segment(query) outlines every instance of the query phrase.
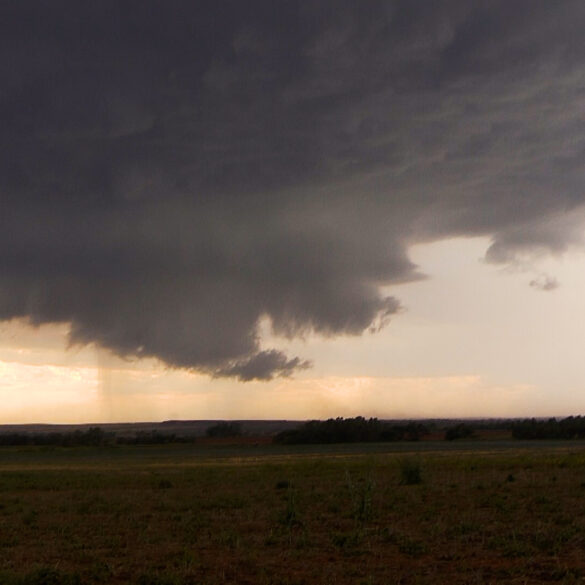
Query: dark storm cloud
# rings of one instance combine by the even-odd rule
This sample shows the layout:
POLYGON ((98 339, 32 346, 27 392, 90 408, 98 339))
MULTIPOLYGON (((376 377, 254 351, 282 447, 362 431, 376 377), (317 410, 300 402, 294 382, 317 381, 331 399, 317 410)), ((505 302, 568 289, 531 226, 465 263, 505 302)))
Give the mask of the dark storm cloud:
POLYGON ((274 376, 279 376, 288 377, 294 370, 308 368, 311 364, 307 361, 303 361, 298 358, 289 359, 281 352, 276 350, 260 351, 251 357, 220 368, 214 372, 214 376, 236 376, 239 380, 248 381, 256 379, 263 380, 268 379, 274 376))
POLYGON ((534 279, 530 281, 529 285, 537 290, 544 291, 550 291, 554 290, 560 286, 556 278, 543 274, 534 279))
POLYGON ((407 281, 418 276, 406 253, 410 244, 453 236, 489 235, 494 239, 486 258, 499 263, 533 251, 560 252, 581 241, 585 147, 585 6, 581 0, 452 1, 316 2, 152 2, 22 1, 0 6, 0 320, 27 316, 33 323, 72 322, 72 343, 97 342, 121 355, 156 356, 169 364, 247 380, 289 374, 307 363, 260 346, 258 323, 267 316, 277 333, 292 337, 313 331, 323 335, 360 334, 383 323, 401 307, 397 299, 382 297, 379 286, 407 281))

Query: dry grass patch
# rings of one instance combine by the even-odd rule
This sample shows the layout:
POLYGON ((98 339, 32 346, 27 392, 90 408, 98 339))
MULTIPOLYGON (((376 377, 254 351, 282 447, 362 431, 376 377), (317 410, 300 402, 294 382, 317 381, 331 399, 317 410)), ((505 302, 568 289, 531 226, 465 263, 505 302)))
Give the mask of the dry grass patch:
POLYGON ((538 450, 529 452, 421 454, 407 458, 394 454, 355 454, 349 457, 318 455, 285 459, 225 460, 196 464, 179 451, 174 461, 169 445, 159 461, 141 451, 131 467, 133 449, 127 448, 119 466, 110 458, 102 465, 94 457, 86 468, 78 451, 71 455, 78 466, 69 469, 64 455, 60 469, 44 468, 43 452, 27 458, 19 470, 12 457, 10 469, 0 467, 0 585, 99 583, 150 585, 193 584, 362 583, 366 584, 505 583, 578 583, 585 575, 585 452, 538 450))

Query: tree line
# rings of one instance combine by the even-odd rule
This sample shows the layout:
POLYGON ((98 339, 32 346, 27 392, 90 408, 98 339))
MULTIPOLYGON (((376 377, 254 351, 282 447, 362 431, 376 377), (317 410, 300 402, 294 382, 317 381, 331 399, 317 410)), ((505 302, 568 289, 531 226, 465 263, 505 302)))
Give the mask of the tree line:
MULTIPOLYGON (((409 421, 405 423, 382 421, 376 418, 366 418, 360 416, 353 418, 331 418, 325 421, 313 420, 302 424, 297 428, 280 432, 273 437, 273 442, 279 444, 313 444, 375 442, 418 441, 437 429, 434 421, 409 421)), ((67 432, 12 432, 0 433, 0 446, 57 446, 68 447, 83 446, 144 445, 179 443, 193 443, 197 440, 194 435, 184 436, 161 432, 157 430, 139 431, 132 435, 118 435, 113 432, 107 432, 99 427, 91 427, 86 430, 78 430, 67 432)), ((478 430, 497 429, 511 431, 513 439, 526 440, 560 440, 585 439, 585 416, 571 416, 563 419, 527 419, 523 420, 460 422, 447 428, 443 437, 448 441, 473 438, 478 430)), ((222 421, 207 428, 206 436, 211 438, 238 437, 244 434, 239 422, 222 421)))
MULTIPOLYGON (((83 430, 78 430, 66 432, 36 432, 32 433, 18 432, 0 433, 0 446, 59 446, 64 447, 87 446, 136 445, 147 445, 181 443, 194 443, 197 438, 193 435, 183 435, 179 436, 173 433, 161 432, 157 430, 143 431, 138 431, 132 435, 118 435, 113 432, 107 432, 96 426, 83 430)), ((206 436, 214 438, 238 437, 243 434, 240 423, 223 421, 207 428, 206 436)))
POLYGON ((156 431, 140 431, 132 436, 118 436, 114 433, 109 433, 98 427, 91 427, 85 431, 79 430, 68 432, 24 433, 0 433, 0 446, 53 446, 66 447, 89 446, 109 446, 117 444, 131 444, 138 445, 194 442, 195 437, 179 437, 173 434, 163 433, 156 431))
POLYGON ((550 418, 546 420, 538 420, 534 418, 516 422, 512 426, 512 436, 517 439, 529 440, 550 439, 562 439, 566 440, 575 439, 581 439, 585 438, 585 417, 581 416, 572 416, 562 419, 550 418))
POLYGON ((367 442, 416 441, 430 432, 428 427, 420 422, 411 422, 400 424, 384 422, 374 418, 365 419, 364 417, 359 416, 354 418, 332 418, 325 421, 313 420, 305 423, 298 428, 284 431, 274 436, 274 442, 281 444, 313 444, 367 442))

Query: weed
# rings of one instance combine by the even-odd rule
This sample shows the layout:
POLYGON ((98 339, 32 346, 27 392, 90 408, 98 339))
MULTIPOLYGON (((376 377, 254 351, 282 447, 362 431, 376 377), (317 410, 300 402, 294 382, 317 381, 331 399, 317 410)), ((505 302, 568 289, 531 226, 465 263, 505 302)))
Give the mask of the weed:
POLYGON ((355 523, 356 529, 361 530, 372 518, 372 495, 374 487, 374 483, 372 479, 368 477, 365 481, 357 483, 353 481, 350 473, 346 469, 346 482, 350 495, 352 507, 352 515, 355 523))
POLYGON ((494 535, 487 543, 487 547, 500 552, 503 557, 512 558, 516 558, 529 556, 532 552, 532 548, 529 543, 517 535, 516 531, 512 531, 508 533, 502 533, 494 535))
POLYGON ((291 483, 288 488, 286 502, 286 506, 280 520, 285 527, 290 530, 295 526, 303 524, 300 520, 297 505, 297 495, 294 487, 291 483))
POLYGON ((402 536, 397 543, 399 551, 404 554, 411 557, 419 557, 423 555, 427 552, 427 547, 425 543, 421 540, 420 540, 405 536, 402 536))
POLYGON ((286 503, 284 511, 280 515, 279 521, 286 531, 288 546, 293 546, 293 535, 297 536, 296 544, 297 548, 302 548, 303 544, 306 540, 305 527, 300 517, 297 505, 297 493, 295 488, 291 482, 287 491, 286 498, 286 503))
POLYGON ((553 571, 552 571, 550 575, 547 575, 551 581, 556 581, 560 582, 565 585, 574 584, 582 582, 583 578, 583 574, 582 569, 578 568, 559 568, 553 571))
POLYGON ((18 585, 81 585, 81 580, 77 574, 70 574, 64 573, 52 568, 43 567, 25 575, 20 582, 17 581, 18 585))
POLYGON ((268 535, 265 539, 264 542, 265 546, 270 547, 276 546, 278 543, 278 541, 274 534, 273 530, 270 530, 268 535))
POLYGON ((102 562, 95 562, 88 572, 88 579, 93 583, 108 583, 111 581, 113 574, 111 567, 105 562, 101 561, 102 562))
POLYGON ((337 547, 343 549, 353 548, 358 545, 360 540, 358 534, 354 531, 350 532, 336 533, 332 535, 331 539, 333 544, 337 547))
POLYGON ((17 581, 15 576, 3 571, 1 572, 0 573, 0 585, 16 585, 17 581))
POLYGON ((137 585, 179 585, 179 580, 175 577, 170 575, 152 574, 143 573, 139 576, 137 581, 137 585))
POLYGON ((38 512, 35 510, 31 510, 30 512, 26 513, 23 517, 23 523, 27 526, 32 526, 36 525, 37 520, 38 516, 38 512))
POLYGON ((422 471, 420 461, 414 458, 403 458, 399 461, 401 481, 399 482, 403 485, 414 485, 421 484, 423 480, 422 477, 422 471))
POLYGON ((379 537, 383 543, 396 544, 397 540, 397 536, 395 532, 386 526, 379 531, 379 537))
POLYGON ((217 544, 221 546, 227 548, 234 550, 240 547, 240 536, 236 531, 232 529, 226 528, 218 534, 216 540, 217 544))

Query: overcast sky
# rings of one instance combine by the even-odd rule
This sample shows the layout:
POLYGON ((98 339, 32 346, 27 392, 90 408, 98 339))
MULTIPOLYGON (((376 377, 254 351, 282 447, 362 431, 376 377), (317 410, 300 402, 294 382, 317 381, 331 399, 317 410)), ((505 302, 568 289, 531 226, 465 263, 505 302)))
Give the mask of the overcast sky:
POLYGON ((20 1, 0 5, 0 392, 7 407, 3 420, 84 420, 88 419, 317 417, 343 415, 412 416, 562 414, 584 408, 585 376, 578 350, 585 341, 583 230, 585 226, 585 5, 582 0, 292 1, 20 1))

